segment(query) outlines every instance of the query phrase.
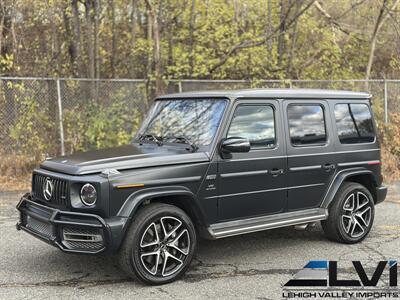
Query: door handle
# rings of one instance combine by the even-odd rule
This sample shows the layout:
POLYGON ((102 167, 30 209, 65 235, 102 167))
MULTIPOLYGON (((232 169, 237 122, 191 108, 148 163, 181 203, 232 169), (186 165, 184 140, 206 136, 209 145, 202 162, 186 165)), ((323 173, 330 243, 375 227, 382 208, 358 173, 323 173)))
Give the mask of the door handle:
POLYGON ((327 163, 322 166, 324 170, 329 171, 334 170, 336 167, 336 165, 332 163, 327 163))
POLYGON ((280 175, 284 174, 284 169, 275 169, 277 168, 273 169, 270 171, 270 174, 274 177, 276 177, 280 175))

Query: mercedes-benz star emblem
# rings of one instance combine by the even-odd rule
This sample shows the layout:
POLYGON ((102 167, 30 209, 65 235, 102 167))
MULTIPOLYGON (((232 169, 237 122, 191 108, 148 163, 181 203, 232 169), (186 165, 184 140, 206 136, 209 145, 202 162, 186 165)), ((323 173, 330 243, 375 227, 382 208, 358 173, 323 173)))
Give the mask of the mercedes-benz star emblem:
POLYGON ((54 187, 52 182, 50 178, 46 178, 46 179, 43 185, 43 194, 44 198, 48 201, 51 199, 53 192, 53 187, 54 187))

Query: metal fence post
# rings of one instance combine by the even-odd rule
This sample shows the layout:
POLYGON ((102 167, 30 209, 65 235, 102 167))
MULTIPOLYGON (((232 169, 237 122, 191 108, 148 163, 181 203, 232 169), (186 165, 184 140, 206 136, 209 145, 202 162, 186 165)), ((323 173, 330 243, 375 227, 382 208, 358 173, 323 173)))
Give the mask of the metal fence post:
POLYGON ((61 92, 60 83, 60 79, 58 79, 56 80, 57 88, 57 97, 58 103, 59 121, 60 138, 61 146, 61 155, 65 155, 64 135, 63 122, 62 105, 61 92))
POLYGON ((178 89, 179 93, 183 92, 182 86, 182 82, 180 80, 178 83, 178 89))
POLYGON ((384 120, 386 125, 388 122, 388 103, 387 86, 387 82, 385 78, 384 83, 384 120))

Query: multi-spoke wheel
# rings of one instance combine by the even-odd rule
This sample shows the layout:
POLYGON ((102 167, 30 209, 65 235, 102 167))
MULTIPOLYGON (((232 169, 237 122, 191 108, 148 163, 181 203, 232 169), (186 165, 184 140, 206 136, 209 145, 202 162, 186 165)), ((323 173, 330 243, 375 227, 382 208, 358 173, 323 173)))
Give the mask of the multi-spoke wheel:
POLYGON ((192 259, 196 244, 196 233, 193 225, 189 217, 179 208, 171 205, 155 203, 144 207, 135 218, 128 231, 123 245, 120 252, 120 260, 122 268, 132 277, 146 283, 153 284, 161 284, 173 281, 185 272, 189 265, 192 259))
POLYGON ((327 220, 322 222, 323 229, 328 237, 332 240, 347 243, 354 243, 362 241, 367 235, 372 227, 374 216, 374 204, 373 199, 369 191, 363 186, 357 183, 353 183, 349 182, 344 184, 338 191, 332 204, 329 209, 329 216, 327 220))
POLYGON ((163 277, 166 277, 175 273, 183 266, 183 263, 189 253, 190 245, 190 239, 188 231, 179 219, 171 216, 165 216, 151 223, 146 229, 142 236, 140 244, 140 255, 141 261, 144 267, 150 274, 163 277))
POLYGON ((370 201, 367 195, 361 192, 357 191, 350 194, 345 201, 343 206, 342 221, 342 225, 346 233, 347 234, 352 237, 355 238, 362 236, 368 228, 371 220, 371 216, 372 210, 370 205, 370 201))

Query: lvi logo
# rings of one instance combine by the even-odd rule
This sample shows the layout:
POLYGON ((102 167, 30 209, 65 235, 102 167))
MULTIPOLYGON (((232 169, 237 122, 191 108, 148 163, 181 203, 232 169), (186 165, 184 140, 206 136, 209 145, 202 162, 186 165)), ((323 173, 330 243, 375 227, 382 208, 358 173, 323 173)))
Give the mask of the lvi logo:
POLYGON ((385 269, 388 269, 389 278, 387 284, 388 282, 389 287, 398 287, 398 275, 397 260, 379 261, 372 275, 368 275, 360 261, 352 261, 353 266, 358 277, 353 279, 338 279, 338 265, 337 261, 320 261, 314 260, 308 262, 303 269, 296 274, 294 279, 289 280, 283 287, 376 287, 385 269))

